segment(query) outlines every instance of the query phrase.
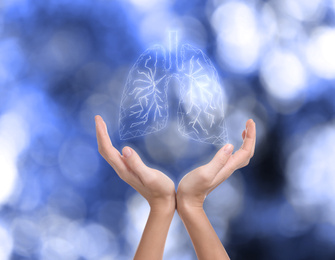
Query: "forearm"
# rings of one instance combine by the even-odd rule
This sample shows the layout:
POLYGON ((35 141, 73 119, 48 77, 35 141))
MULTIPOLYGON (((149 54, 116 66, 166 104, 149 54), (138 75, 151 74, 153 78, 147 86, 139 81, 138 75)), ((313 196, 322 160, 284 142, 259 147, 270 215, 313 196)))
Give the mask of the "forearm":
POLYGON ((178 212, 189 234, 196 252, 197 256, 199 260, 219 260, 230 259, 216 233, 206 215, 202 207, 193 208, 185 206, 178 208, 178 212))
POLYGON ((167 209, 162 211, 160 210, 151 209, 147 222, 134 258, 134 260, 155 260, 162 259, 163 257, 164 248, 168 232, 174 213, 174 208, 172 209, 167 209))

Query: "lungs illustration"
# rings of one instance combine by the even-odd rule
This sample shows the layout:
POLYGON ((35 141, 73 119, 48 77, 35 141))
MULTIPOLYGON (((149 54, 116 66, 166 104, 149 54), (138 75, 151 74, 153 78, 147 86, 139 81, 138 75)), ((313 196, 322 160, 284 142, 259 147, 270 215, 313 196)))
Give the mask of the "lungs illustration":
POLYGON ((145 135, 159 131, 167 125, 168 117, 168 89, 171 78, 174 77, 178 79, 180 95, 178 109, 178 129, 181 134, 197 141, 215 144, 223 144, 227 142, 227 133, 224 122, 223 101, 221 88, 216 70, 207 56, 199 49, 187 44, 182 45, 179 54, 178 50, 176 33, 172 32, 170 35, 170 49, 167 58, 164 46, 156 45, 146 50, 138 59, 132 68, 129 73, 124 91, 122 96, 120 108, 120 119, 119 132, 122 140, 145 135))

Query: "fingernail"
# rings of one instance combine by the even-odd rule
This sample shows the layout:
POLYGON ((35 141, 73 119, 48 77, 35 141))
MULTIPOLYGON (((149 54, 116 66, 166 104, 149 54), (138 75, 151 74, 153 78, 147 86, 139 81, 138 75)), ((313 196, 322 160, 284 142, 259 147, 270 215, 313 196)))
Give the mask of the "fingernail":
POLYGON ((231 144, 227 144, 226 146, 225 144, 224 151, 226 154, 230 154, 232 152, 233 148, 233 146, 231 144))
POLYGON ((131 150, 129 148, 125 148, 123 151, 123 156, 126 158, 130 157, 131 153, 131 150))

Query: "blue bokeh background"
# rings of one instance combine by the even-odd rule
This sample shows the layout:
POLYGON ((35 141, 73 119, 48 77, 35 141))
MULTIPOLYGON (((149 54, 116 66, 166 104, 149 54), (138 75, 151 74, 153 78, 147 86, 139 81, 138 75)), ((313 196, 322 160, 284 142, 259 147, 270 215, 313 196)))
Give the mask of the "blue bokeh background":
MULTIPOLYGON (((215 66, 219 74, 225 99, 225 111, 229 140, 237 149, 241 144, 241 135, 247 118, 253 118, 257 126, 256 153, 249 166, 236 172, 206 199, 206 211, 217 233, 232 259, 334 259, 335 255, 335 100, 335 0, 270 0, 266 1, 220 0, 197 1, 175 0, 72 0, 1 0, 0 5, 0 259, 132 259, 149 212, 148 204, 132 188, 122 181, 98 153, 95 136, 94 115, 101 114, 106 121, 113 144, 119 149, 128 144, 136 149, 146 163, 163 171, 177 183, 190 170, 209 161, 219 147, 186 139, 178 134, 174 119, 164 131, 127 141, 120 141, 118 130, 120 100, 129 70, 142 52, 153 44, 166 44, 169 30, 178 30, 181 43, 189 43, 203 50, 215 66)), ((166 244, 165 259, 196 259, 191 242, 177 214, 172 223, 166 244)))

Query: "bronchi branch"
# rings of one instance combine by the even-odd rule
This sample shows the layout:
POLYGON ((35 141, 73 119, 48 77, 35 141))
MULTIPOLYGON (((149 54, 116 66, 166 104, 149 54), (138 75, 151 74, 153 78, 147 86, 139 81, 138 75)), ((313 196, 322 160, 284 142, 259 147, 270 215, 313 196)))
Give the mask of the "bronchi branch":
POLYGON ((135 94, 135 98, 138 98, 138 102, 130 108, 138 107, 138 110, 130 111, 130 116, 137 115, 136 118, 140 118, 142 121, 134 123, 130 126, 133 127, 143 124, 144 125, 148 121, 149 115, 154 106, 154 121, 156 120, 157 114, 162 118, 161 110, 162 106, 158 104, 163 101, 160 96, 161 92, 158 90, 157 85, 167 76, 165 75, 155 81, 157 69, 157 52, 156 57, 154 65, 154 71, 148 64, 151 59, 151 55, 146 59, 144 68, 145 67, 149 72, 137 71, 139 75, 143 75, 146 79, 138 79, 133 82, 133 84, 141 83, 148 84, 145 86, 137 87, 129 94, 131 95, 135 94), (143 114, 141 113, 146 112, 143 114), (152 98, 149 97, 152 96, 152 98))
POLYGON ((215 116, 208 111, 208 107, 212 108, 213 95, 208 89, 209 83, 210 81, 208 75, 204 73, 204 69, 202 65, 199 61, 199 59, 195 60, 199 68, 196 71, 194 68, 194 55, 190 60, 189 74, 186 74, 190 80, 189 90, 187 94, 190 98, 191 102, 190 106, 186 114, 188 114, 195 108, 197 113, 193 120, 188 124, 191 125, 195 132, 199 133, 195 126, 197 123, 203 131, 208 134, 207 130, 203 125, 201 121, 201 112, 205 113, 210 120, 210 128, 214 124, 214 120, 215 116), (192 101, 200 98, 205 105, 205 108, 203 109, 192 101), (204 79, 205 84, 201 84, 201 78, 205 78, 204 79), (196 92, 196 98, 194 93, 194 92, 196 92))

